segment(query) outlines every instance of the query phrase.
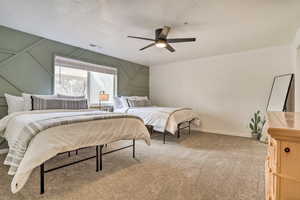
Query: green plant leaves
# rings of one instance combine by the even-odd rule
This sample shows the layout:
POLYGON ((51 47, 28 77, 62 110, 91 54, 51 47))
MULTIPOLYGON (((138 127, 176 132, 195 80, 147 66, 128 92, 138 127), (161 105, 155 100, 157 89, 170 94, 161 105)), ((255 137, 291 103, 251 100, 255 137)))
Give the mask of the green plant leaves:
POLYGON ((251 130, 254 130, 253 124, 250 123, 249 126, 251 130))
POLYGON ((252 117, 250 122, 249 125, 250 130, 251 128, 252 134, 257 134, 257 139, 259 139, 261 137, 264 124, 266 123, 266 121, 264 117, 262 119, 261 112, 259 110, 255 112, 254 111, 254 116, 252 117))

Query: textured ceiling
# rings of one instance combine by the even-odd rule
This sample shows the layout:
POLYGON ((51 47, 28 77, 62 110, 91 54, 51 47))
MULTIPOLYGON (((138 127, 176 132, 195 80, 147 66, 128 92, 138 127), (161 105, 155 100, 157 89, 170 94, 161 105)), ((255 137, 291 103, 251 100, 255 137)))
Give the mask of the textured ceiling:
POLYGON ((291 42, 300 23, 300 0, 185 0, 181 1, 169 0, 55 0, 48 1, 34 0, 21 1, 17 0, 0 0, 0 24, 19 30, 80 47, 147 65, 154 65, 188 59, 218 55, 283 44, 291 42), (172 27, 169 37, 197 37, 197 43, 173 44, 176 49, 176 53, 170 53, 164 49, 152 48, 141 52, 137 50, 150 42, 127 38, 126 35, 132 35, 148 37, 154 37, 154 29, 167 24, 172 27), (88 45, 92 43, 99 45, 102 48, 93 48, 88 45), (188 21, 188 25, 183 24, 188 21))

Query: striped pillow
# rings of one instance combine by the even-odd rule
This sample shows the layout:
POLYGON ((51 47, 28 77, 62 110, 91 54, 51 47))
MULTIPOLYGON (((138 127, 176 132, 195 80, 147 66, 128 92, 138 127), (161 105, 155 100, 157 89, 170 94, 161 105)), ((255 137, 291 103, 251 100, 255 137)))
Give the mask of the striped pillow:
POLYGON ((134 99, 129 99, 127 100, 128 102, 129 107, 145 107, 152 106, 151 101, 149 100, 144 99, 140 100, 134 99))
POLYGON ((33 104, 33 110, 38 110, 57 109, 87 109, 88 107, 87 99, 70 99, 54 98, 48 99, 50 98, 42 98, 34 96, 32 96, 33 104))

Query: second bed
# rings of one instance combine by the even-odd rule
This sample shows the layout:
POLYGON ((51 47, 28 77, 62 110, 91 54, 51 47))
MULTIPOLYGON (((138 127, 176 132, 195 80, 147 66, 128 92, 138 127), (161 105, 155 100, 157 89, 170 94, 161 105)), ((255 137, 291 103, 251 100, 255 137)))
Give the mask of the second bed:
POLYGON ((200 119, 197 113, 192 110, 193 109, 187 108, 178 108, 166 107, 152 106, 151 103, 147 103, 148 100, 147 97, 119 97, 115 99, 114 112, 124 113, 140 117, 144 122, 146 126, 150 127, 151 130, 158 132, 163 133, 163 143, 165 143, 167 134, 177 135, 178 139, 180 136, 180 131, 185 128, 188 128, 190 132, 191 125, 198 126, 200 125, 200 119))

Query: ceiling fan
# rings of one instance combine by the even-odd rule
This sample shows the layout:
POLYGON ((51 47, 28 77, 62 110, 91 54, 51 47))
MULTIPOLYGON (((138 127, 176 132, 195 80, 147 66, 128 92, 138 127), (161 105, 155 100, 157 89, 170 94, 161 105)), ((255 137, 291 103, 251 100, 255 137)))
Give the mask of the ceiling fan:
POLYGON ((133 36, 129 36, 127 37, 132 38, 144 40, 152 41, 154 42, 140 49, 140 51, 141 51, 150 47, 154 46, 154 45, 159 48, 165 48, 171 52, 175 52, 175 49, 168 43, 174 43, 191 42, 195 42, 196 40, 196 38, 172 38, 168 39, 167 37, 169 32, 171 28, 168 26, 164 26, 164 28, 159 28, 155 30, 155 39, 140 37, 133 36))

